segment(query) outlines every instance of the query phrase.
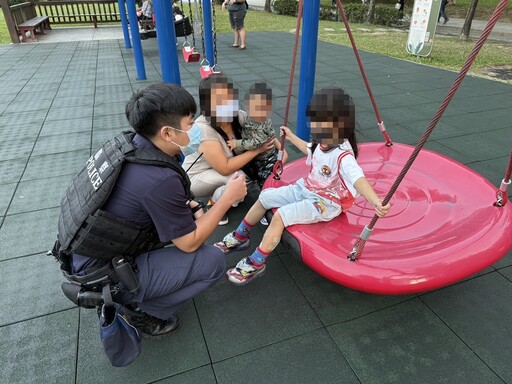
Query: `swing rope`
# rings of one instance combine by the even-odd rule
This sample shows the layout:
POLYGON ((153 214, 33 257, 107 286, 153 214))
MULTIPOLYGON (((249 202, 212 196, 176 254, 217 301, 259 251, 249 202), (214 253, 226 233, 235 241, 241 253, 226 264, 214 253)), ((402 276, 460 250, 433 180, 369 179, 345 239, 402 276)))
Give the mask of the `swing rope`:
POLYGON ((341 0, 336 0, 337 7, 342 18, 348 35, 362 75, 369 96, 374 109, 377 120, 378 126, 386 141, 386 146, 392 146, 393 144, 387 132, 383 121, 382 120, 381 116, 367 78, 365 70, 354 39, 348 20, 341 2, 341 0))
MULTIPOLYGON (((303 0, 299 0, 299 3, 297 19, 294 46, 289 80, 287 97, 285 109, 285 113, 283 125, 287 127, 288 122, 291 98, 293 86, 295 68, 296 66, 296 59, 298 48, 298 43, 299 39, 301 22, 303 10, 303 0)), ((285 141, 286 136, 284 134, 281 138, 281 147, 278 153, 278 158, 273 168, 274 179, 279 180, 281 175, 283 171, 283 166, 282 159, 284 151, 285 141)))
MULTIPOLYGON (((382 203, 382 205, 387 205, 400 184, 432 132, 441 118, 448 105, 452 99, 477 56, 479 52, 507 5, 509 0, 500 0, 500 2, 494 11, 482 33, 465 62, 443 101, 413 151, 382 203)), ((351 261, 356 261, 363 251, 366 242, 370 236, 373 229, 379 217, 375 214, 371 221, 363 230, 359 238, 356 242, 351 253, 346 257, 351 261)))
POLYGON ((496 202, 493 204, 498 207, 503 207, 508 201, 508 195, 507 191, 508 187, 511 183, 510 179, 512 172, 512 151, 511 151, 509 160, 507 168, 505 174, 504 179, 502 180, 500 188, 496 191, 496 202))
MULTIPOLYGON (((182 18, 183 26, 183 32, 185 40, 185 42, 183 45, 185 46, 185 43, 190 44, 187 37, 186 30, 185 18, 186 18, 185 14, 183 11, 184 9, 183 4, 183 0, 180 0, 180 8, 183 14, 182 13, 183 19, 182 18)), ((189 7, 190 5, 190 0, 189 2, 189 7)), ((189 21, 190 22, 191 22, 190 18, 189 21)), ((174 9, 173 10, 174 12, 174 9)))
POLYGON ((215 69, 217 66, 217 52, 216 25, 216 21, 215 0, 212 0, 212 6, 211 4, 212 10, 212 28, 213 38, 214 58, 214 63, 212 67, 215 73, 215 69))

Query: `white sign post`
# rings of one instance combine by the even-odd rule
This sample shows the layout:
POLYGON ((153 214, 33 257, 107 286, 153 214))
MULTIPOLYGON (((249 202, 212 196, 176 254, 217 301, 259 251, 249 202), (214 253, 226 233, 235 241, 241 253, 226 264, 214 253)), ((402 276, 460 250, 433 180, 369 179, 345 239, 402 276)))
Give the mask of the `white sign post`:
POLYGON ((413 55, 426 57, 431 53, 441 4, 441 0, 415 0, 412 15, 407 44, 407 52, 413 55))

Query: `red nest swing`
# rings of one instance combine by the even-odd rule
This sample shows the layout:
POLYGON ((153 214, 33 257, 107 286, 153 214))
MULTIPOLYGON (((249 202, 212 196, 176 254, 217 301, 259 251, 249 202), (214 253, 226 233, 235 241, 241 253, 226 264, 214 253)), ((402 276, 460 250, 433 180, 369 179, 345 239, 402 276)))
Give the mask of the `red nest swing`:
MULTIPOLYGON (((378 218, 363 198, 358 199, 352 208, 332 221, 307 225, 296 225, 286 228, 283 238, 310 268, 336 283, 361 291, 378 294, 405 294, 422 292, 442 287, 471 275, 493 264, 512 249, 512 205, 507 203, 507 190, 512 170, 512 152, 505 177, 498 190, 486 179, 458 162, 437 153, 421 149, 440 118, 507 3, 507 0, 502 0, 429 126, 416 147, 391 142, 383 124, 368 83, 340 1, 336 1, 344 21, 377 117, 378 124, 387 142, 360 144, 358 162, 380 197, 386 195, 383 202, 393 204, 390 213, 374 228, 378 218)), ((277 187, 293 183, 298 179, 306 176, 309 171, 304 158, 286 165, 282 176, 283 167, 279 161, 275 166, 275 177, 267 180, 262 188, 277 187)), ((288 114, 295 60, 293 56, 284 125, 288 120, 288 114)), ((297 48, 302 5, 302 0, 299 5, 295 52, 297 48)))

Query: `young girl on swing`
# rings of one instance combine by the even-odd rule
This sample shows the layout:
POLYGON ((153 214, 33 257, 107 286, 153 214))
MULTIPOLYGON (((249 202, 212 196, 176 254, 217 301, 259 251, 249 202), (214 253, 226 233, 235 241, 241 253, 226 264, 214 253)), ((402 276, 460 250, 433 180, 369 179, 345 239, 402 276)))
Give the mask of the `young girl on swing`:
POLYGON ((313 96, 307 108, 306 114, 311 123, 311 134, 312 142, 308 143, 295 135, 286 127, 281 127, 281 135, 286 135, 286 139, 308 156, 306 163, 311 169, 306 179, 300 179, 294 184, 277 188, 271 188, 264 190, 236 229, 214 245, 226 253, 247 249, 250 243, 249 238, 252 229, 269 208, 278 208, 260 244, 250 256, 240 260, 236 266, 227 271, 226 276, 233 285, 244 285, 265 272, 266 260, 279 243, 284 229, 288 226, 298 224, 310 224, 322 221, 330 221, 351 207, 356 197, 362 195, 375 209, 375 213, 381 218, 389 212, 390 205, 383 206, 381 201, 365 177, 356 160, 358 153, 355 131, 355 108, 351 97, 340 88, 331 87, 319 90, 313 96))

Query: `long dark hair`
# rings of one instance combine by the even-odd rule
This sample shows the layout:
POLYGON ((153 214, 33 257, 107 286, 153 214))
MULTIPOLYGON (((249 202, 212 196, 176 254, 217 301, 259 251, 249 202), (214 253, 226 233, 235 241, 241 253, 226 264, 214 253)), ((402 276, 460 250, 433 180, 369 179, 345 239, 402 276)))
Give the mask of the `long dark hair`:
MULTIPOLYGON (((212 108, 211 101, 211 92, 215 85, 222 84, 226 87, 225 88, 232 91, 235 97, 238 97, 238 91, 234 88, 232 83, 225 76, 218 74, 214 74, 200 81, 199 88, 199 103, 201 112, 210 123, 210 124, 222 137, 226 142, 229 138, 217 123, 216 117, 211 115, 212 108)), ((241 135, 242 127, 237 116, 232 120, 232 127, 236 138, 241 140, 241 135)))
MULTIPOLYGON (((313 95, 306 109, 306 115, 310 122, 329 122, 333 123, 333 138, 336 129, 338 133, 337 137, 341 139, 348 139, 354 152, 354 157, 358 157, 358 149, 356 137, 355 108, 352 98, 339 87, 328 87, 319 90, 313 95), (343 123, 342 127, 339 123, 343 123)), ((315 140, 314 134, 312 137, 315 140)))

